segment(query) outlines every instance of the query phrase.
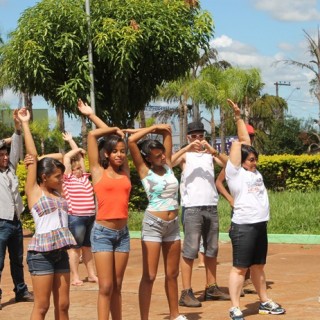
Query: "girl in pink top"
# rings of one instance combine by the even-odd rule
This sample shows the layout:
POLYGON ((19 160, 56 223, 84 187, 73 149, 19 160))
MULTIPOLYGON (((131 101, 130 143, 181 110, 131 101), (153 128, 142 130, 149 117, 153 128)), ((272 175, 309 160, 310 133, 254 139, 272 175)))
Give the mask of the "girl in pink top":
POLYGON ((28 169, 25 189, 28 202, 28 206, 35 220, 36 230, 33 238, 29 245, 27 260, 32 280, 34 295, 34 304, 31 316, 31 320, 44 319, 50 305, 50 301, 51 291, 53 294, 55 320, 68 320, 70 277, 70 272, 68 256, 66 249, 71 245, 77 244, 68 228, 67 209, 67 201, 61 196, 63 175, 65 167, 62 163, 52 158, 47 157, 37 162, 37 151, 29 127, 30 113, 25 108, 21 108, 18 113, 24 132, 26 151, 33 158, 28 163, 28 169))

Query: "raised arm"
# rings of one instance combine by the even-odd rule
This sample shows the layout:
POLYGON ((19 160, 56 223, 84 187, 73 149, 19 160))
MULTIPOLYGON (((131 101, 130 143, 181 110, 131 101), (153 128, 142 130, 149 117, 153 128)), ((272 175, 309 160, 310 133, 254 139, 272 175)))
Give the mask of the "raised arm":
POLYGON ((33 138, 29 127, 30 115, 29 111, 25 108, 23 108, 18 111, 18 116, 21 122, 24 133, 25 145, 26 149, 26 153, 33 157, 33 162, 28 165, 27 176, 25 188, 26 196, 27 194, 29 208, 33 205, 35 193, 34 192, 37 187, 37 152, 33 138))
POLYGON ((138 141, 140 140, 148 134, 152 133, 159 134, 163 135, 163 144, 166 150, 166 157, 168 162, 169 159, 169 165, 171 166, 172 141, 171 134, 171 130, 170 126, 166 125, 158 124, 160 125, 155 125, 148 127, 139 129, 129 137, 128 142, 128 146, 134 163, 140 177, 142 179, 147 175, 149 168, 145 163, 138 147, 138 141), (167 150, 168 148, 171 150, 167 150))
POLYGON ((82 163, 84 163, 83 158, 85 154, 86 153, 84 149, 80 148, 70 150, 68 153, 65 154, 63 158, 63 162, 65 166, 65 174, 70 174, 72 171, 72 165, 71 165, 73 157, 78 157, 81 167, 82 171, 85 172, 84 164, 83 166, 82 163))
POLYGON ((94 184, 100 178, 103 171, 103 167, 101 167, 99 159, 99 153, 97 140, 101 137, 107 135, 113 134, 117 134, 122 137, 124 137, 124 133, 117 127, 109 127, 105 126, 107 127, 98 128, 93 130, 88 133, 88 155, 90 170, 92 176, 93 182, 94 184))
POLYGON ((233 165, 237 167, 241 166, 241 145, 244 144, 251 145, 250 138, 243 120, 240 116, 240 110, 237 104, 232 101, 233 100, 228 99, 227 101, 229 105, 233 108, 235 115, 235 119, 237 128, 237 132, 239 140, 240 141, 234 141, 232 144, 230 152, 230 160, 233 165))
POLYGON ((106 123, 102 121, 99 117, 95 115, 92 108, 86 103, 85 103, 80 99, 78 99, 78 109, 82 115, 86 116, 89 119, 94 123, 97 128, 108 127, 106 123))
MULTIPOLYGON (((72 150, 79 149, 76 143, 73 138, 71 133, 67 132, 63 133, 62 134, 63 140, 68 142, 72 150)), ((84 152, 78 152, 72 157, 77 156, 79 162, 81 166, 82 171, 85 172, 86 172, 85 161, 84 163, 84 158, 85 151, 83 150, 84 152)), ((70 173, 69 170, 68 171, 66 167, 66 172, 64 173, 68 174, 70 173)), ((71 165, 71 158, 70 160, 70 167, 71 165)), ((71 171, 71 166, 70 169, 71 171)), ((68 159, 67 161, 69 161, 68 159)))
POLYGON ((71 149, 77 149, 78 147, 76 143, 73 139, 72 134, 69 132, 66 132, 62 133, 62 136, 63 140, 69 143, 71 149))
POLYGON ((11 165, 16 169, 17 165, 19 162, 21 156, 22 150, 22 143, 21 126, 21 122, 19 118, 18 117, 18 111, 16 108, 13 113, 13 117, 15 130, 13 134, 10 139, 7 139, 8 142, 11 143, 11 148, 9 156, 9 160, 11 165))
POLYGON ((235 119, 237 127, 237 133, 239 141, 240 142, 247 145, 251 145, 251 142, 249 134, 245 124, 241 117, 240 109, 237 103, 234 103, 231 99, 227 99, 228 104, 231 106, 234 112, 235 119))

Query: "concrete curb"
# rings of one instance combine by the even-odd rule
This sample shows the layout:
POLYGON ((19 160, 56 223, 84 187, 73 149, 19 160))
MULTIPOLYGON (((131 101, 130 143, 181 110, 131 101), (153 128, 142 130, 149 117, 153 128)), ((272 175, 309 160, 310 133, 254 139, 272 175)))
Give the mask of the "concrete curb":
MULTIPOLYGON (((269 243, 278 243, 299 244, 320 244, 320 235, 315 235, 295 234, 268 234, 268 239, 269 243)), ((219 236, 219 240, 225 242, 230 242, 230 239, 228 233, 220 233, 219 236)), ((141 238, 141 232, 139 231, 130 231, 130 237, 133 239, 137 239, 141 238)), ((181 237, 183 240, 184 236, 183 232, 181 232, 181 233, 181 237)))

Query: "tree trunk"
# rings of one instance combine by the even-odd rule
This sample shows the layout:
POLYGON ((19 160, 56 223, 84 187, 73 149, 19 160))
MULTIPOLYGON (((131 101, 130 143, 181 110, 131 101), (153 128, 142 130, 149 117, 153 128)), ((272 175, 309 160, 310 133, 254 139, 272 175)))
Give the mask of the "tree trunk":
POLYGON ((226 148, 225 147, 225 116, 225 112, 222 106, 220 106, 220 130, 221 148, 221 153, 225 153, 226 148))
POLYGON ((181 148, 183 144, 183 139, 184 123, 184 110, 182 102, 180 100, 179 111, 179 132, 180 148, 181 148))
MULTIPOLYGON (((64 112, 61 106, 57 106, 56 109, 57 117, 57 121, 58 127, 60 131, 61 132, 65 132, 65 127, 64 116, 64 112)), ((62 147, 59 147, 59 152, 63 153, 63 151, 64 151, 62 147)))
POLYGON ((248 100, 248 96, 245 96, 245 100, 244 113, 244 121, 245 123, 249 123, 250 113, 250 106, 248 100))
POLYGON ((216 141, 215 126, 214 113, 213 109, 210 110, 211 116, 210 124, 211 130, 211 144, 215 149, 216 147, 216 141))
POLYGON ((32 97, 28 92, 24 92, 23 94, 24 106, 26 106, 30 113, 30 120, 32 123, 33 119, 33 111, 32 107, 33 107, 32 101, 32 97))
POLYGON ((193 115, 193 122, 196 122, 200 120, 200 116, 199 105, 198 103, 194 103, 193 101, 192 105, 193 115))
POLYGON ((81 116, 81 130, 82 144, 82 148, 85 150, 87 150, 87 133, 86 118, 83 116, 81 116))
POLYGON ((139 112, 140 122, 140 128, 145 128, 146 126, 146 120, 144 110, 142 110, 139 112))

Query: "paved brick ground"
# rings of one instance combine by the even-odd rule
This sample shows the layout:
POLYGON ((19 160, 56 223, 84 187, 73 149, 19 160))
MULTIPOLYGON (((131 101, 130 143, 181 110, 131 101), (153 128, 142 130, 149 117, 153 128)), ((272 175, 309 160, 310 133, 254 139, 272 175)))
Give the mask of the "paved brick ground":
MULTIPOLYGON (((299 320, 320 319, 320 305, 318 298, 320 291, 320 245, 276 244, 270 244, 268 260, 266 270, 270 297, 284 306, 287 310, 287 314, 280 316, 268 316, 282 319, 299 320)), ((123 286, 123 320, 139 320, 138 297, 137 293, 141 272, 141 259, 140 240, 131 240, 132 248, 123 286)), ((86 283, 81 287, 71 287, 70 319, 81 320, 96 319, 97 284, 86 283)), ((9 266, 7 257, 4 271, 2 275, 3 302, 3 308, 0 312, 0 320, 25 320, 29 319, 33 303, 14 303, 9 266)), ((181 308, 181 313, 185 314, 190 320, 208 319, 213 320, 228 319, 228 309, 231 303, 227 301, 216 301, 214 302, 203 302, 202 308, 181 308)), ((156 282, 154 286, 150 316, 150 320, 168 319, 168 309, 163 284, 164 276, 161 260, 156 282)), ((228 276, 231 264, 231 243, 220 243, 218 274, 218 282, 221 288, 227 288, 228 276)), ((242 308, 247 320, 265 319, 257 313, 258 303, 256 295, 246 295, 242 300, 242 308)), ((197 267, 196 261, 193 273, 193 289, 197 296, 202 296, 204 287, 204 270, 197 267)), ((25 277, 30 289, 32 290, 31 280, 26 266, 25 277)), ((46 319, 50 320, 54 319, 52 306, 46 319)), ((84 266, 80 265, 81 275, 85 278, 84 266)), ((30 238, 25 237, 25 249, 30 238)))

